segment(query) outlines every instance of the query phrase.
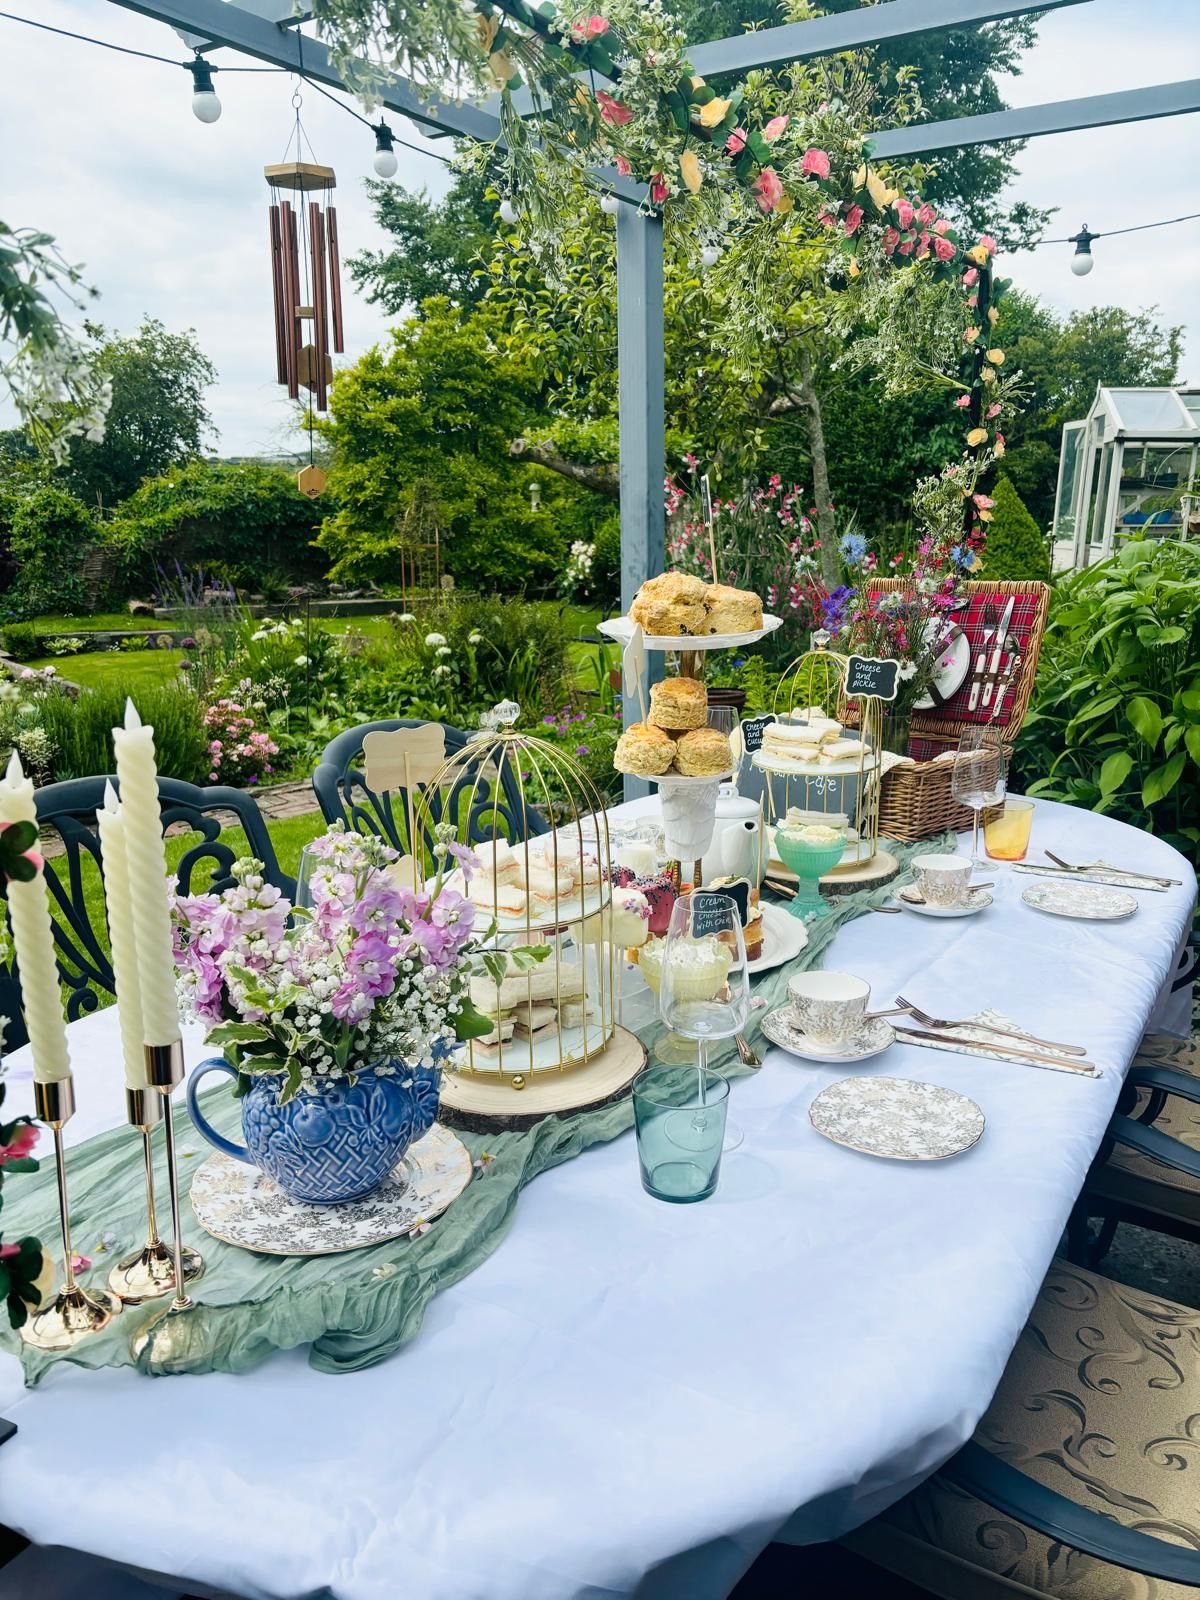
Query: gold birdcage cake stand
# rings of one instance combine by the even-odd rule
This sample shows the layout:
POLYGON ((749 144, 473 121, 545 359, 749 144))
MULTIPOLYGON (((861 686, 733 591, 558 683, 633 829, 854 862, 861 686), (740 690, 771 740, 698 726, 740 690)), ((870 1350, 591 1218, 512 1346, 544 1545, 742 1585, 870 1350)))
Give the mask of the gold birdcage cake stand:
POLYGON ((766 778, 765 806, 771 829, 773 874, 782 866, 773 850, 774 829, 824 827, 842 831, 845 841, 841 861, 820 880, 833 890, 886 881, 899 870, 895 856, 879 846, 879 819, 882 779, 882 716, 880 700, 866 696, 850 705, 844 692, 847 656, 819 647, 799 656, 781 675, 771 708, 776 720, 764 730, 763 745, 751 758, 766 778))
POLYGON ((453 822, 460 843, 471 846, 480 864, 460 885, 476 909, 476 926, 487 935, 470 981, 471 1003, 494 1023, 489 1033, 460 1047, 442 1077, 442 1119, 468 1126, 524 1125, 548 1114, 586 1109, 622 1094, 646 1060, 645 1048, 616 1021, 621 938, 611 890, 608 825, 603 798, 578 762, 546 741, 518 730, 519 706, 507 701, 490 713, 487 726, 445 762, 423 791, 415 812, 416 839, 431 842, 441 821, 453 822))

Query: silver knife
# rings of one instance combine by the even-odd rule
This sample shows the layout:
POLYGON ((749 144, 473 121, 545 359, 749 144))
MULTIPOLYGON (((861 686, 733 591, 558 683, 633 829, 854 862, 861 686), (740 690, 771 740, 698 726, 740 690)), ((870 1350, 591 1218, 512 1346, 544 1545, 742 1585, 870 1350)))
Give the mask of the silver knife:
POLYGON ((982 628, 979 648, 975 661, 975 668, 968 701, 968 711, 974 712, 978 706, 980 691, 988 660, 988 647, 995 632, 995 624, 982 628))
POLYGON ((989 679, 983 690, 982 704, 986 707, 990 701, 993 687, 998 680, 1000 663, 1015 604, 1015 595, 1011 595, 1008 600, 1002 613, 994 641, 989 672, 989 679))
POLYGON ((895 1026, 894 1033, 905 1042, 932 1047, 935 1042, 955 1047, 958 1054, 981 1055, 983 1059, 1001 1060, 1008 1057, 1049 1069, 1070 1072, 1083 1076, 1098 1076, 1097 1068, 1090 1061, 1049 1055, 1041 1052, 1017 1048, 1009 1049, 1006 1044, 998 1043, 994 1046, 986 1042, 927 1030, 922 1032, 895 1026))

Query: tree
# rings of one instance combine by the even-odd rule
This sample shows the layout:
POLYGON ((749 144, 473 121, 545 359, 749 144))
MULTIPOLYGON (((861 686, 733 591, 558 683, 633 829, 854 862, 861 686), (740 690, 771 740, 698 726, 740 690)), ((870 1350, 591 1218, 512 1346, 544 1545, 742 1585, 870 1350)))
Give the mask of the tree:
POLYGON ((982 560, 982 578, 990 581, 1012 579, 1049 579, 1050 565, 1046 539, 1007 476, 1000 475, 992 492, 994 502, 993 515, 982 560))
POLYGON ((84 558, 98 541, 98 527, 88 507, 64 489, 43 483, 15 499, 9 515, 8 537, 12 561, 19 575, 5 597, 5 609, 14 617, 81 610, 86 598, 81 568, 84 558))
POLYGON ((212 423, 203 396, 218 374, 198 346, 194 331, 172 334, 156 319, 146 318, 135 336, 110 335, 100 326, 90 325, 92 367, 107 374, 112 386, 112 400, 103 440, 75 439, 60 474, 65 487, 90 504, 112 507, 132 494, 143 480, 200 453, 212 423))
POLYGON ((483 298, 487 285, 481 270, 496 235, 496 201, 488 195, 489 181, 483 174, 456 172, 450 190, 442 200, 431 200, 424 189, 411 193, 398 184, 369 180, 366 187, 379 225, 395 238, 396 245, 384 251, 363 251, 347 261, 351 277, 369 301, 394 314, 414 314, 426 299, 444 296, 457 306, 473 306, 483 298))

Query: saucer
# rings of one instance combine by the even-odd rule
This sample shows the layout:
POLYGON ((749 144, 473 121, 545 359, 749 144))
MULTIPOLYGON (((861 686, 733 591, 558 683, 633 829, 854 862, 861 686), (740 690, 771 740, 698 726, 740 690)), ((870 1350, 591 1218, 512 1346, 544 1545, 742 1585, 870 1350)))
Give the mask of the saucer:
POLYGON ((808 1037, 791 1019, 791 1007, 784 1005, 767 1014, 761 1021, 762 1031, 769 1040, 795 1055, 814 1061, 837 1063, 861 1061, 882 1053, 894 1042, 896 1035, 890 1023, 882 1018, 865 1021, 846 1044, 838 1046, 819 1044, 808 1037))
POLYGON ((1123 920, 1135 914, 1139 904, 1135 896, 1130 893, 1108 888, 1098 888, 1072 882, 1057 881, 1035 885, 1025 890, 1021 897, 1024 903, 1037 910, 1053 915, 1077 919, 1102 921, 1123 920))
POLYGON ((972 889, 968 891, 968 899, 964 904, 951 906, 938 906, 912 898, 921 894, 915 885, 907 885, 894 891, 893 899, 906 909, 920 915, 938 918, 956 918, 976 914, 994 903, 992 895, 986 890, 972 889))
POLYGON ((947 1159, 972 1148, 981 1138, 986 1122, 981 1108, 970 1098, 944 1087, 920 1081, 876 1077, 842 1079, 828 1086, 815 1097, 809 1111, 810 1123, 821 1136, 853 1150, 889 1160, 928 1161, 947 1159))

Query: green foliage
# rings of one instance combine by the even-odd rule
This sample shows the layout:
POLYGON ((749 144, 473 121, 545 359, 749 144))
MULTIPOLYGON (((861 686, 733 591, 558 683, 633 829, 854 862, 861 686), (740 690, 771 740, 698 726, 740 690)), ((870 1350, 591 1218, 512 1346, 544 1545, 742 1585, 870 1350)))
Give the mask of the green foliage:
POLYGON ((43 485, 20 497, 12 511, 9 536, 12 559, 21 575, 3 599, 4 611, 14 617, 26 617, 57 610, 83 609, 85 597, 80 570, 83 558, 98 540, 98 527, 87 506, 63 488, 43 485))
POLYGON ((23 662, 32 660, 41 655, 42 635, 30 622, 5 622, 0 634, 5 652, 17 661, 23 662))
POLYGON ((496 229, 496 209, 486 174, 455 171, 449 191, 442 199, 431 200, 424 189, 409 194, 399 183, 368 180, 367 189, 377 224, 395 239, 395 246, 381 251, 365 251, 348 259, 352 280, 369 301, 396 315, 411 313, 427 299, 444 295, 457 306, 473 306, 482 299, 487 284, 479 269, 490 252, 496 229))
POLYGON ((255 589, 282 567, 295 580, 318 577, 325 567, 312 542, 327 507, 300 494, 294 475, 282 468, 251 462, 230 463, 195 460, 143 482, 122 506, 118 518, 104 530, 106 540, 118 550, 125 583, 145 589, 154 582, 156 568, 201 567, 235 585, 255 589))
MULTIPOLYGON (((112 729, 123 721, 127 688, 117 682, 82 693, 73 701, 65 693, 50 691, 40 701, 38 722, 57 749, 52 767, 55 781, 113 771, 112 729)), ((196 696, 179 684, 138 687, 135 697, 142 719, 154 727, 158 766, 162 775, 203 784, 209 769, 201 706, 196 696)))
POLYGON ((112 401, 102 441, 75 439, 61 475, 67 489, 90 504, 112 506, 132 495, 144 479, 160 474, 173 464, 198 454, 211 424, 204 400, 205 391, 216 379, 216 370, 197 344, 194 331, 172 335, 157 319, 145 318, 136 336, 107 335, 102 327, 88 328, 93 335, 92 366, 112 382, 112 401))
POLYGON ((1027 791, 1109 813, 1163 837, 1195 859, 1200 859, 1200 572, 1200 545, 1140 540, 1129 544, 1116 556, 1058 583, 1041 657, 1033 705, 1018 738, 1016 756, 1027 791))
POLYGON ((318 543, 332 562, 331 576, 353 580, 394 578, 401 553, 439 545, 443 567, 464 587, 547 590, 553 586, 567 548, 558 524, 557 505, 579 492, 510 457, 509 442, 523 433, 539 391, 531 360, 514 345, 501 347, 494 313, 466 313, 437 298, 393 332, 390 350, 373 349, 335 378, 330 417, 319 425, 334 451, 329 490, 341 508, 323 524, 318 543), (528 487, 533 476, 544 486, 541 508, 532 509, 528 487))
POLYGON ((1046 539, 1007 476, 1001 475, 992 491, 994 502, 993 519, 988 526, 987 540, 979 576, 986 580, 1030 579, 1047 580, 1051 573, 1046 539))

